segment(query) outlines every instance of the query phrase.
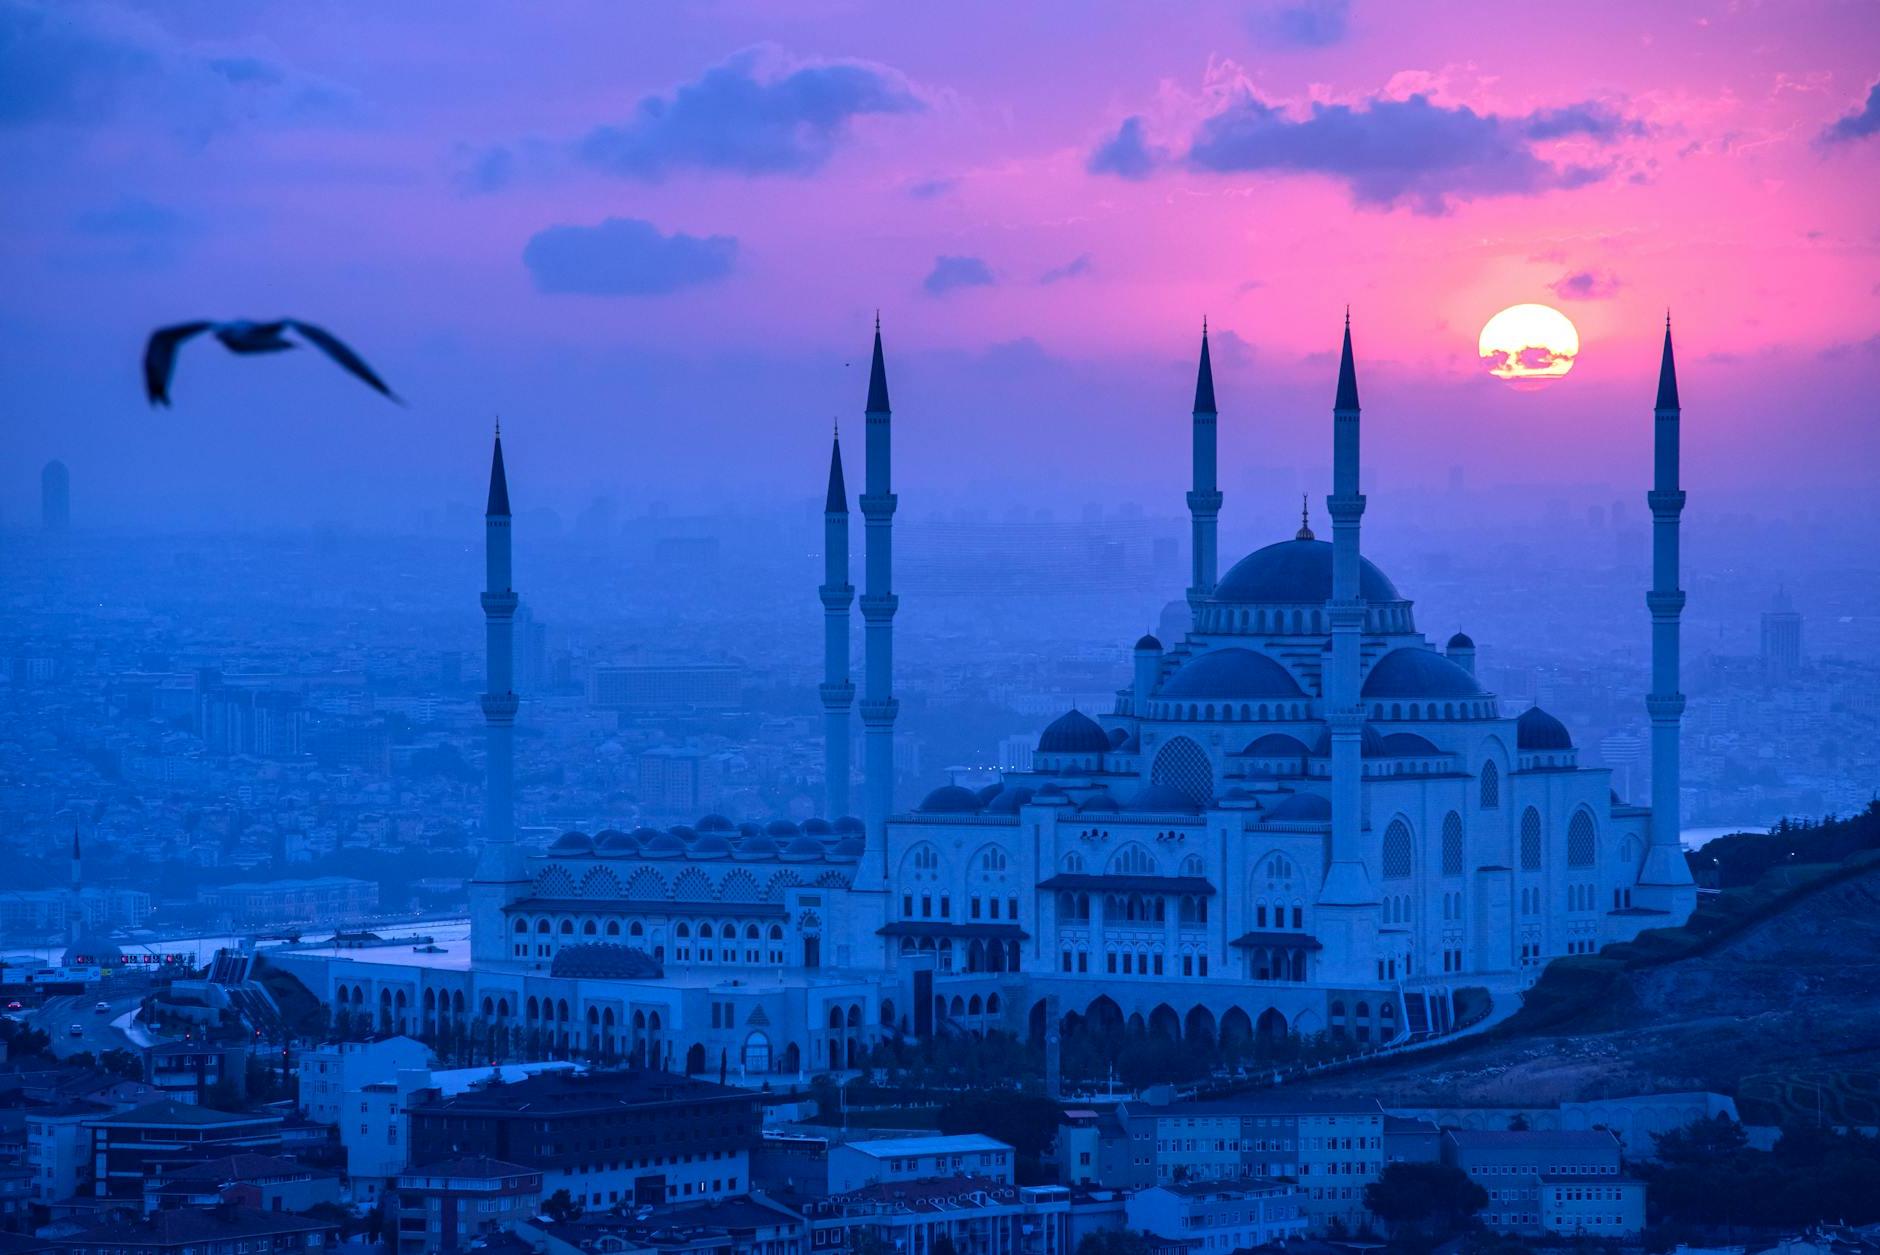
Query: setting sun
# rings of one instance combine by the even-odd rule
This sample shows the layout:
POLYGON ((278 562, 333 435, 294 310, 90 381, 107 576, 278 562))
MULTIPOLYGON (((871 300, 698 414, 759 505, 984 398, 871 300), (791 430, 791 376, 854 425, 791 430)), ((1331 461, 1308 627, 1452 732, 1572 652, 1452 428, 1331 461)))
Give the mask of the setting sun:
POLYGON ((1479 335, 1479 354, 1491 374, 1518 386, 1538 386, 1567 375, 1581 347, 1574 324, 1557 310, 1541 304, 1521 304, 1506 308, 1489 319, 1479 335))

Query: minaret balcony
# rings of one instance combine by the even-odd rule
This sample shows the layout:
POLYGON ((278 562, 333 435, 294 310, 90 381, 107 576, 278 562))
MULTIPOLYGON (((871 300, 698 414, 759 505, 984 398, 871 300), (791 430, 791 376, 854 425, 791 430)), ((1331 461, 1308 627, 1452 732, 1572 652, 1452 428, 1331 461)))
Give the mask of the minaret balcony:
POLYGON ((852 605, 855 595, 854 587, 847 583, 839 585, 819 585, 819 592, 822 603, 828 611, 845 611, 852 605))
POLYGON ((1655 517, 1677 517, 1683 510, 1688 494, 1681 490, 1650 490, 1647 495, 1648 505, 1655 517))
POLYGON ((484 591, 480 597, 482 608, 487 616, 499 618, 512 617, 519 603, 519 596, 512 589, 499 592, 484 591))
POLYGON ((824 706, 831 710, 845 710, 851 707, 854 701, 856 690, 854 683, 844 682, 842 683, 823 683, 818 686, 818 691, 824 706))
POLYGON ((859 703, 859 711, 864 725, 872 727, 887 727, 894 723, 898 714, 899 702, 895 699, 891 699, 873 701, 865 700, 859 703))
POLYGON ((488 721, 496 723, 512 723, 519 707, 519 698, 514 692, 501 694, 483 694, 479 699, 482 711, 488 721))
POLYGON ((1681 613, 1686 603, 1686 592, 1675 589, 1666 591, 1648 591, 1646 595, 1646 604, 1655 617, 1675 617, 1681 613))
POLYGON ((859 600, 861 612, 865 620, 870 623, 885 623, 892 619, 898 607, 898 596, 891 594, 878 595, 865 593, 859 600))

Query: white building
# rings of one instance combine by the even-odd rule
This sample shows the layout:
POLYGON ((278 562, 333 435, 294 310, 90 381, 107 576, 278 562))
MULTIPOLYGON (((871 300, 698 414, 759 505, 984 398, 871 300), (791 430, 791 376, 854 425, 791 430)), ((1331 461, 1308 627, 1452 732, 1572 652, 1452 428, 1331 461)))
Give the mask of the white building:
POLYGON ((1131 1195, 1124 1204, 1128 1227, 1172 1242, 1191 1243, 1194 1251, 1222 1253, 1286 1240, 1304 1234, 1307 1224, 1297 1185, 1254 1177, 1235 1181, 1195 1181, 1152 1186, 1131 1195))
POLYGON ((1012 1146, 978 1133, 924 1137, 873 1139, 833 1145, 828 1152, 829 1193, 845 1193, 869 1185, 931 1178, 972 1177, 1011 1185, 1014 1178, 1014 1154, 1012 1146))

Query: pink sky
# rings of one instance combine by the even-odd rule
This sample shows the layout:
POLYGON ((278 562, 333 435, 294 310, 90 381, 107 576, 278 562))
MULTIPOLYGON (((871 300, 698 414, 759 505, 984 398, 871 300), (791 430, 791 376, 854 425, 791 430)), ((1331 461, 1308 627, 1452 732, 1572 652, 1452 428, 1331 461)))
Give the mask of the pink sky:
POLYGON ((868 322, 880 307, 888 340, 904 500, 998 499, 1027 483, 1052 504, 1123 494, 1178 510, 1197 325, 1215 328, 1227 464, 1324 465, 1336 328, 1351 303, 1371 457, 1393 483, 1465 465, 1471 479, 1645 482, 1644 438, 1663 311, 1673 308, 1688 422, 1687 484, 1760 501, 1806 480, 1854 483, 1875 465, 1880 137, 1868 91, 1880 72, 1880 20, 1865 3, 1590 3, 1542 19, 1465 4, 769 4, 97 5, 0 0, 0 158, 14 174, 1 208, 8 443, 24 455, 0 481, 0 517, 29 514, 40 461, 63 456, 80 488, 127 519, 151 519, 181 496, 252 518, 291 516, 311 481, 346 483, 361 512, 389 518, 404 495, 435 505, 476 466, 490 413, 503 412, 524 474, 561 499, 613 484, 633 499, 712 491, 785 498, 814 494, 830 415, 859 418, 868 322), (140 336, 163 321, 289 314, 328 324, 413 401, 399 412, 306 353, 260 363, 192 345, 179 368, 174 412, 152 417, 135 391, 140 336), (1516 393, 1481 372, 1474 337, 1495 310, 1527 300, 1556 305, 1577 324, 1584 348, 1569 379, 1539 393, 1516 393), (1098 159, 1129 120, 1130 160, 1098 159))

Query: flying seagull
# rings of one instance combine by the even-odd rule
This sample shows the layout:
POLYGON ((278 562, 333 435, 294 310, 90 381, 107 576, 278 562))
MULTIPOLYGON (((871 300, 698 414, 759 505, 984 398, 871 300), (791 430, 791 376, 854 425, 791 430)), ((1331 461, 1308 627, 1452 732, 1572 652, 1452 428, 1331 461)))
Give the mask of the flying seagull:
POLYGON ((151 334, 145 352, 143 366, 147 397, 152 405, 170 406, 169 387, 178 350, 183 343, 208 330, 230 351, 239 354, 260 354, 284 351, 299 347, 284 336, 290 329, 375 390, 398 404, 404 404, 358 355, 336 337, 318 326, 291 318, 267 322, 237 320, 225 322, 193 321, 160 328, 151 334))

